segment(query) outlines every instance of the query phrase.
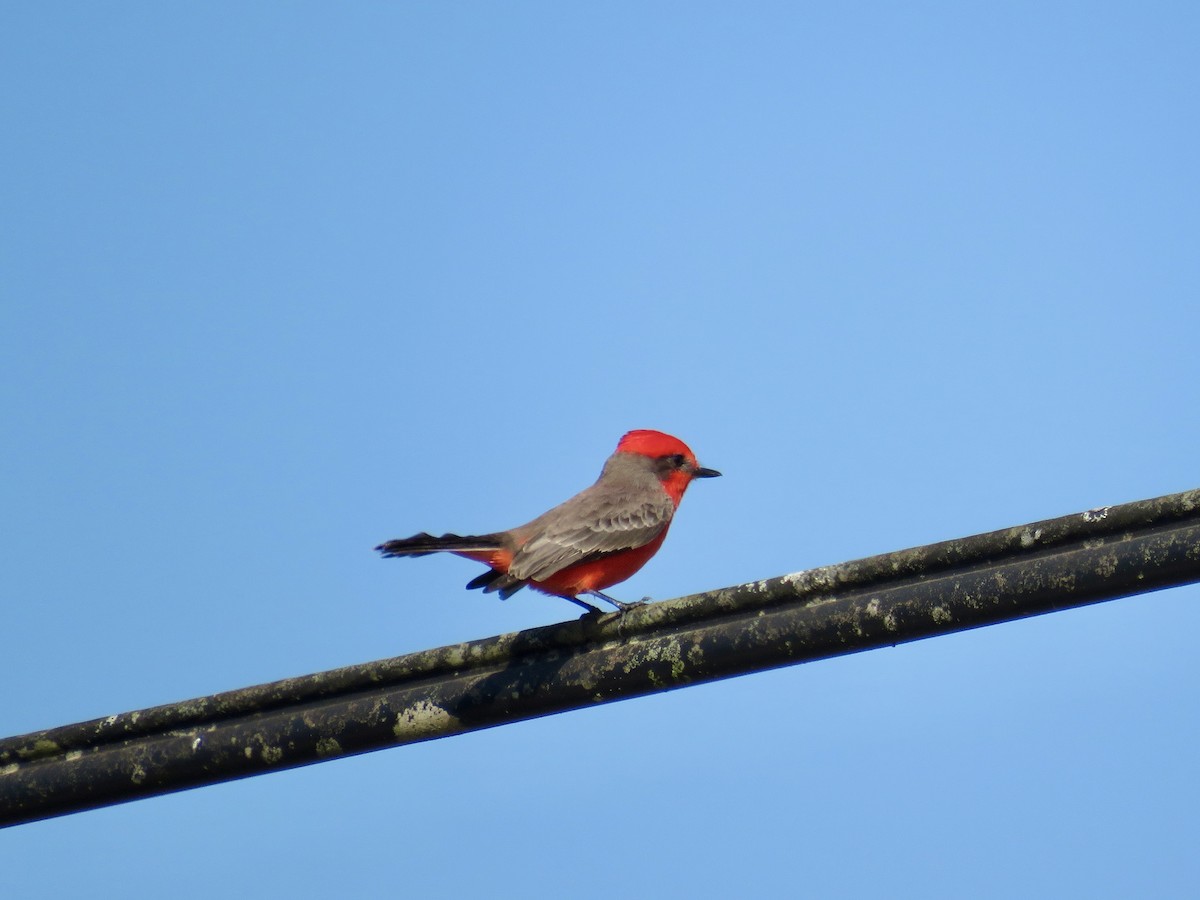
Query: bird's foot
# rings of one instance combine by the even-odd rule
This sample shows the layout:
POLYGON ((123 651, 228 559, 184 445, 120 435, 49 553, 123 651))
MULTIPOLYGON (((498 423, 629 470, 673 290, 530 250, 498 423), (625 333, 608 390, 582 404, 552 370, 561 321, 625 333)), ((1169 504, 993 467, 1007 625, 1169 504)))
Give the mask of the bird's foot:
POLYGON ((622 616, 631 610, 648 602, 650 598, 646 597, 639 601, 630 603, 619 600, 601 592, 595 590, 586 592, 593 596, 597 597, 611 604, 620 612, 622 616))

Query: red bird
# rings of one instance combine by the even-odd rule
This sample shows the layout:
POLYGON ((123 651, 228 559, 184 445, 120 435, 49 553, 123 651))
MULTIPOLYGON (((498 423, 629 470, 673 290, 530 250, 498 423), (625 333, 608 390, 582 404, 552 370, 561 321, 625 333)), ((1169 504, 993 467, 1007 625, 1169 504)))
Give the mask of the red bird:
POLYGON ((700 466, 690 448, 675 437, 653 430, 633 430, 623 436, 595 484, 528 523, 506 531, 470 536, 417 534, 410 538, 388 541, 374 548, 386 557, 418 556, 444 551, 485 563, 490 569, 467 584, 467 588, 499 593, 503 600, 527 585, 537 590, 568 599, 592 612, 600 610, 578 597, 586 593, 609 602, 623 612, 633 606, 608 596, 601 591, 632 576, 657 552, 665 538, 675 511, 692 479, 720 476, 720 472, 700 466))

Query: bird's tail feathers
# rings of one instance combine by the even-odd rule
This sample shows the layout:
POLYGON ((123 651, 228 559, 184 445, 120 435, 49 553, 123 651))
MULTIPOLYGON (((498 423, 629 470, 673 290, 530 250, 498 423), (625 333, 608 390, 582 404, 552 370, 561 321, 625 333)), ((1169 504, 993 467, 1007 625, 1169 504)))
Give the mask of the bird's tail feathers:
POLYGON ((486 554, 503 549, 504 545, 501 537, 495 534, 462 536, 448 533, 437 537, 426 533, 420 533, 409 538, 386 541, 374 548, 385 557, 415 557, 437 552, 449 552, 463 554, 486 554))

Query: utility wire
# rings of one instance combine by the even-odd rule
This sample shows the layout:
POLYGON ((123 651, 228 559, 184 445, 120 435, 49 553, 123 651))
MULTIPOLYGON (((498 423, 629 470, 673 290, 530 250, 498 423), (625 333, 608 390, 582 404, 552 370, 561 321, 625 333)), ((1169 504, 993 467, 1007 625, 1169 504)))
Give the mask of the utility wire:
POLYGON ((626 615, 585 616, 579 620, 396 657, 0 740, 0 827, 502 724, 815 659, 831 657, 1200 581, 1200 489, 853 561, 635 608, 626 615))

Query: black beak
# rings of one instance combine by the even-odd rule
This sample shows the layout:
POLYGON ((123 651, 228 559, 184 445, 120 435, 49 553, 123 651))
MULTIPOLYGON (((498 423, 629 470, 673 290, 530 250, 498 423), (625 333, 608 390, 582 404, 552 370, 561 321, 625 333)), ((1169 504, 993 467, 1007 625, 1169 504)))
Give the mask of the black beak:
POLYGON ((700 478, 720 477, 722 473, 714 469, 701 467, 696 467, 692 473, 693 477, 700 478))

